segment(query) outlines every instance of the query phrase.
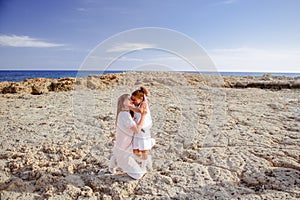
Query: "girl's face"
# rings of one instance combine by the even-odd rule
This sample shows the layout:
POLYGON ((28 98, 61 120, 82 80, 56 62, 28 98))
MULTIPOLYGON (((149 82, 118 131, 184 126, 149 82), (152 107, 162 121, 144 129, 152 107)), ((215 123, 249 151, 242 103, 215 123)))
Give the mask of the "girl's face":
POLYGON ((132 101, 129 95, 124 101, 124 107, 127 108, 132 106, 132 101))
POLYGON ((135 96, 131 96, 131 100, 135 106, 138 106, 143 100, 138 98, 135 96))

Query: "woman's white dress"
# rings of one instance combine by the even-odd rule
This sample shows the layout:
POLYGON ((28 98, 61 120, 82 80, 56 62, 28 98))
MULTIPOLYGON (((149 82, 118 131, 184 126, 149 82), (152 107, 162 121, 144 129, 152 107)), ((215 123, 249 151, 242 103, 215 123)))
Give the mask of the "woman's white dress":
POLYGON ((119 113, 117 121, 116 134, 116 139, 115 144, 113 148, 113 154, 110 160, 109 168, 111 169, 116 168, 120 168, 126 173, 130 176, 135 179, 139 179, 140 178, 146 173, 145 169, 142 169, 139 164, 138 164, 134 158, 133 150, 132 145, 133 137, 134 133, 130 128, 136 125, 129 112, 125 111, 123 111, 119 113))

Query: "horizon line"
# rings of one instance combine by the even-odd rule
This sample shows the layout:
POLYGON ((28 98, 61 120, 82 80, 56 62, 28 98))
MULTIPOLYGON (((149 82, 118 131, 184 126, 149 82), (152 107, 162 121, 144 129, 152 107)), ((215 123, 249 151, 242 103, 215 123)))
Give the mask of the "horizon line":
POLYGON ((221 70, 213 71, 205 71, 187 70, 179 70, 167 71, 161 70, 163 71, 155 70, 151 71, 143 70, 126 70, 122 69, 104 70, 86 69, 87 70, 73 69, 0 69, 0 71, 76 71, 81 72, 79 71, 86 72, 106 72, 104 71, 111 72, 186 72, 213 73, 293 73, 300 74, 300 71, 234 71, 225 71, 221 70))

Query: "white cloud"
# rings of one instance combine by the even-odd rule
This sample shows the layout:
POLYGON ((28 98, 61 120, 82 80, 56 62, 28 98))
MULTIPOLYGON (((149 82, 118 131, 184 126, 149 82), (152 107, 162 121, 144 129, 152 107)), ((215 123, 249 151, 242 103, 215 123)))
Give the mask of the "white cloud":
POLYGON ((238 0, 225 0, 219 3, 223 4, 232 4, 236 2, 238 0))
POLYGON ((220 71, 269 71, 280 72, 300 72, 300 50, 295 50, 271 49, 245 48, 234 48, 232 49, 216 49, 208 51, 209 55, 213 60, 220 71))
POLYGON ((82 12, 87 12, 89 10, 85 8, 77 8, 77 11, 82 12))
POLYGON ((119 61, 134 62, 132 61, 137 62, 141 62, 145 61, 141 58, 137 58, 124 56, 120 58, 119 61))
POLYGON ((126 52, 136 50, 140 50, 150 48, 155 48, 157 47, 153 44, 141 43, 121 43, 123 44, 119 44, 113 45, 115 46, 107 50, 107 52, 126 52))
POLYGON ((233 4, 237 2, 237 0, 223 0, 212 4, 212 6, 227 5, 233 4))
POLYGON ((8 35, 0 35, 0 46, 4 46, 19 47, 37 47, 41 48, 50 47, 56 47, 65 46, 64 44, 60 44, 52 43, 45 42, 35 38, 32 38, 28 36, 24 36, 8 35))

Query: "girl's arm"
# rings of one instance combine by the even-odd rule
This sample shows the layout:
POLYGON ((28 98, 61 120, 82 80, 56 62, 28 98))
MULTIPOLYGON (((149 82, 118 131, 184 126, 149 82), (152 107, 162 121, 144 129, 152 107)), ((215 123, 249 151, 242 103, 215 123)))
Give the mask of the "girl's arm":
POLYGON ((134 106, 130 107, 130 110, 137 113, 141 113, 141 109, 140 108, 132 107, 134 106))
POLYGON ((147 109, 143 108, 145 109, 142 109, 141 116, 141 118, 137 125, 132 127, 131 130, 135 133, 140 133, 141 130, 144 123, 145 117, 147 113, 147 109))
POLYGON ((133 107, 135 106, 130 107, 130 110, 134 111, 132 112, 142 113, 144 109, 148 108, 147 107, 147 104, 144 100, 142 103, 141 101, 141 104, 140 108, 133 107))

